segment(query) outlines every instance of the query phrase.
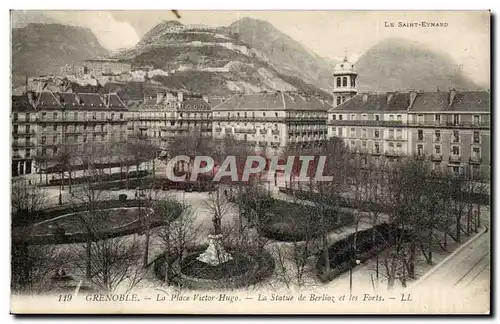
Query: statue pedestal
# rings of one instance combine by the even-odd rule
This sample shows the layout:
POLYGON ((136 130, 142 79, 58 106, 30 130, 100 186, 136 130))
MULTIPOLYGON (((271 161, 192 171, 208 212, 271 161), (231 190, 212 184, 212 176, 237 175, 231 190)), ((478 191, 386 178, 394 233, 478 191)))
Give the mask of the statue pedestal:
POLYGON ((212 266, 216 266, 223 263, 227 262, 233 259, 230 253, 226 252, 222 244, 222 234, 208 236, 209 240, 209 245, 203 253, 198 256, 197 260, 211 265, 212 266))

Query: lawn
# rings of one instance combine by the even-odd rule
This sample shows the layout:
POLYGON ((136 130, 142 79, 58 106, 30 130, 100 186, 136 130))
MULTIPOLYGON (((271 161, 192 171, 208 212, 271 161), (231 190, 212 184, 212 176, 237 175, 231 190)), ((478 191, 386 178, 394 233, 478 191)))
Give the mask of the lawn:
POLYGON ((33 226, 35 236, 36 235, 44 235, 53 234, 54 230, 60 227, 64 228, 66 234, 82 232, 82 219, 92 219, 97 229, 104 231, 122 227, 137 220, 139 216, 137 207, 133 207, 131 208, 126 208, 102 210, 92 213, 93 217, 88 217, 89 212, 79 212, 60 217, 53 220, 46 221, 33 226))
POLYGON ((262 235, 269 238, 280 241, 301 241, 314 238, 325 232, 329 232, 335 229, 353 222, 353 218, 351 214, 343 213, 332 207, 324 206, 322 211, 316 206, 289 202, 273 199, 267 210, 262 231, 262 235))

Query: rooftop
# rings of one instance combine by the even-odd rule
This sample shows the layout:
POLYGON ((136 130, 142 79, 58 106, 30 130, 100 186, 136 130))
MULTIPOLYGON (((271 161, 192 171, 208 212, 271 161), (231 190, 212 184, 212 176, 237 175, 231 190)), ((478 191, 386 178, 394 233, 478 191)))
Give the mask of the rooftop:
POLYGON ((489 91, 460 91, 451 90, 447 92, 442 91, 432 92, 407 92, 403 93, 395 92, 383 94, 365 93, 358 94, 351 99, 334 108, 329 109, 330 112, 373 111, 378 111, 382 112, 387 111, 422 112, 454 111, 461 112, 491 112, 490 100, 491 95, 489 91))
POLYGON ((30 92, 28 94, 21 96, 12 96, 12 111, 57 110, 65 109, 96 110, 108 109, 119 110, 126 110, 127 106, 116 93, 101 94, 97 93, 59 93, 46 91, 38 93, 30 92))
POLYGON ((273 92, 271 93, 245 94, 237 94, 224 101, 218 105, 213 107, 213 110, 303 110, 326 111, 332 106, 323 100, 313 96, 304 96, 298 93, 286 92, 273 92))

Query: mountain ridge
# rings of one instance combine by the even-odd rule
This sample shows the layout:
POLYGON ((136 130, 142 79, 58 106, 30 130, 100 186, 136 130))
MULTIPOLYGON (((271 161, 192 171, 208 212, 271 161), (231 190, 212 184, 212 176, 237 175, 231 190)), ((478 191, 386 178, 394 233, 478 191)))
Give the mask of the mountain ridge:
POLYGON ((419 90, 426 91, 447 90, 452 87, 461 90, 475 90, 480 87, 465 75, 457 73, 456 64, 449 54, 431 49, 417 42, 408 39, 392 37, 384 39, 373 46, 363 53, 354 64, 358 73, 358 90, 362 92, 377 92, 419 90))
POLYGON ((52 23, 48 24, 42 23, 31 23, 21 28, 13 28, 11 33, 12 41, 11 49, 12 61, 12 75, 37 76, 52 74, 59 74, 60 67, 65 64, 73 64, 85 60, 109 55, 109 52, 102 46, 97 38, 90 29, 84 27, 67 25, 52 23))

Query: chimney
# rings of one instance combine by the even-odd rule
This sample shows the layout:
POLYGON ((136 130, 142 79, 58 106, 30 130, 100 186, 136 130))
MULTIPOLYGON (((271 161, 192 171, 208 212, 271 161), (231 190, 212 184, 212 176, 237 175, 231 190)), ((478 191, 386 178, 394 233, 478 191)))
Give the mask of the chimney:
POLYGON ((161 103, 163 101, 165 94, 162 92, 157 92, 157 104, 161 103))
POLYGON ((166 95, 166 101, 168 102, 175 101, 175 97, 171 92, 167 92, 166 95))
POLYGON ((410 100, 409 107, 410 109, 413 105, 417 95, 417 92, 414 90, 410 90, 409 93, 409 98, 410 100))
POLYGON ((203 94, 202 98, 204 101, 208 103, 209 101, 209 100, 208 96, 204 95, 203 94))
POLYGON ((27 94, 28 99, 29 103, 33 106, 35 106, 34 96, 34 92, 32 91, 28 91, 27 94))
POLYGON ((363 104, 366 104, 368 99, 368 94, 364 93, 366 94, 363 94, 362 99, 363 104))
POLYGON ((179 91, 178 94, 178 100, 179 102, 183 102, 183 92, 179 91))
POLYGON ((450 91, 449 100, 449 105, 450 107, 453 103, 454 99, 456 95, 456 91, 453 87, 450 91))
POLYGON ((55 92, 55 97, 58 102, 58 103, 62 105, 63 104, 62 100, 63 102, 61 94, 58 92, 56 94, 55 92))
POLYGON ((76 93, 75 96, 75 100, 77 103, 77 104, 81 105, 82 103, 82 101, 78 93, 76 93))
POLYGON ((393 97, 394 93, 388 92, 387 95, 387 105, 388 105, 393 97))

